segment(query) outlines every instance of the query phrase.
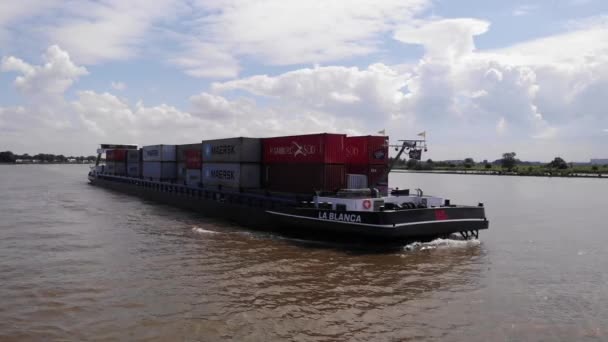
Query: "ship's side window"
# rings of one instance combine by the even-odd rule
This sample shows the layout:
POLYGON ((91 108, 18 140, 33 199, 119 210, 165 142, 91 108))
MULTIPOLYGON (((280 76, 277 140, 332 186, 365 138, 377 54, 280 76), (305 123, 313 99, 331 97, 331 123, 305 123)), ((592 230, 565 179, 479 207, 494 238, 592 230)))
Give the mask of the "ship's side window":
POLYGON ((336 204, 336 211, 346 211, 346 205, 344 204, 336 204))

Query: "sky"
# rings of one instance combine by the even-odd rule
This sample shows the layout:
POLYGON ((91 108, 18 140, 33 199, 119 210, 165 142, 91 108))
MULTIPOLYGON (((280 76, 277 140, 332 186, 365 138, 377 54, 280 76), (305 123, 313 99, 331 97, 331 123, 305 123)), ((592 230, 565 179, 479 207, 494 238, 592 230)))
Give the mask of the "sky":
POLYGON ((423 158, 495 160, 505 152, 516 152, 520 159, 544 161, 560 156, 569 161, 587 161, 591 158, 608 158, 608 1, 602 0, 504 1, 470 0, 152 0, 22 0, 0 2, 0 149, 20 153, 93 154, 100 143, 179 144, 224 137, 241 136, 261 137, 322 132, 368 135, 384 129, 393 141, 415 138, 418 132, 427 131, 429 150, 423 158))

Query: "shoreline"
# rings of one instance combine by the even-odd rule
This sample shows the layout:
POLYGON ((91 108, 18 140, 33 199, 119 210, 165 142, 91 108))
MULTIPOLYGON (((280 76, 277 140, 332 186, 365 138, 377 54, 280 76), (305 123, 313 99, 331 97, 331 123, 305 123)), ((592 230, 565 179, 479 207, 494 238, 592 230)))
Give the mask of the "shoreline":
POLYGON ((467 171, 463 170, 419 170, 399 169, 395 169, 390 172, 405 173, 416 173, 439 174, 473 175, 490 176, 506 176, 529 177, 559 178, 583 178, 604 179, 608 179, 608 173, 577 173, 562 175, 564 174, 529 174, 513 172, 489 171, 481 171, 471 170, 467 171))

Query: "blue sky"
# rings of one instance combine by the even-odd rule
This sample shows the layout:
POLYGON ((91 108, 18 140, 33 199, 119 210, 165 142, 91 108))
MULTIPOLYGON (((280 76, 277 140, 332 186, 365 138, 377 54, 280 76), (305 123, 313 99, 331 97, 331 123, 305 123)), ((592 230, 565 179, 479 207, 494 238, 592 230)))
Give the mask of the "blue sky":
POLYGON ((0 4, 0 150, 11 149, 17 152, 54 152, 86 154, 102 141, 184 143, 209 138, 236 135, 264 136, 329 131, 368 135, 384 128, 395 138, 404 138, 424 129, 430 133, 432 159, 457 158, 496 159, 502 152, 514 150, 524 159, 545 160, 557 155, 577 160, 603 156, 608 137, 608 104, 601 94, 608 90, 608 2, 597 0, 539 1, 535 2, 419 0, 341 1, 218 0, 98 1, 25 0, 0 4))

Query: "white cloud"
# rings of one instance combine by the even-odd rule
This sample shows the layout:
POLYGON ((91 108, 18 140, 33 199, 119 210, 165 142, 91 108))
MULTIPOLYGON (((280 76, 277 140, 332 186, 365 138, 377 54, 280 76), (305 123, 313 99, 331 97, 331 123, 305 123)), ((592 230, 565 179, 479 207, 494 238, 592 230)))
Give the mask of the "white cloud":
POLYGON ((239 68, 236 58, 241 57, 251 58, 260 63, 270 65, 286 65, 325 62, 369 54, 378 50, 382 35, 392 30, 396 24, 408 20, 429 6, 431 0, 381 0, 372 2, 365 0, 342 0, 334 1, 312 0, 293 1, 271 0, 254 1, 240 0, 219 0, 215 1, 194 1, 189 11, 203 14, 193 17, 189 23, 193 36, 181 38, 183 47, 170 61, 181 67, 190 75, 201 77, 234 77, 239 68))
POLYGON ((538 9, 539 5, 534 5, 528 4, 526 5, 522 5, 518 6, 512 11, 512 15, 515 16, 525 16, 538 9))
POLYGON ((2 59, 0 70, 7 72, 12 71, 23 74, 15 79, 14 84, 19 90, 30 98, 36 99, 60 96, 80 77, 88 74, 86 68, 74 65, 67 52, 54 45, 49 47, 43 57, 44 65, 33 66, 18 58, 12 57, 6 57, 2 59))
POLYGON ((125 90, 127 87, 127 85, 123 82, 113 82, 115 81, 111 82, 111 87, 116 90, 121 91, 125 90))
POLYGON ((401 25, 394 33, 394 38, 404 43, 423 45, 427 51, 426 58, 443 59, 452 60, 470 54, 476 48, 472 37, 485 33, 489 29, 490 23, 486 21, 469 18, 460 18, 456 19, 444 19, 428 21, 415 21, 411 24, 401 25))

